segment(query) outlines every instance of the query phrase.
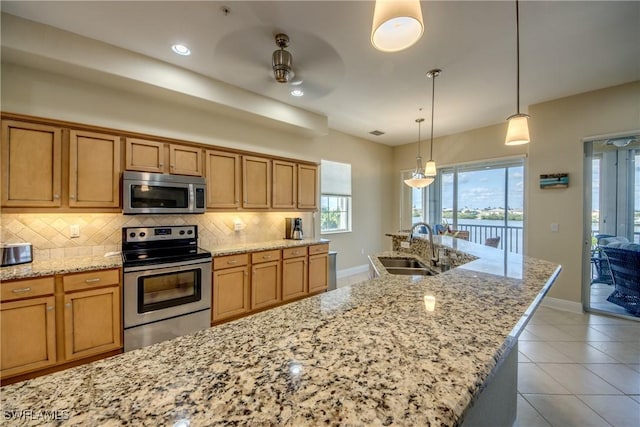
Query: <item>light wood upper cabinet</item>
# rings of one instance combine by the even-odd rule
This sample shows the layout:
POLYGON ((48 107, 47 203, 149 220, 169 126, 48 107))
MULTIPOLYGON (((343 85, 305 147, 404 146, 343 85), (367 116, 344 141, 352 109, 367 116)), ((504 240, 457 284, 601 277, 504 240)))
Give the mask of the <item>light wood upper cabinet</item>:
POLYGON ((69 207, 118 207, 120 203, 120 158, 121 141, 119 136, 72 130, 70 134, 70 148, 69 157, 70 161, 69 188, 69 207))
POLYGON ((56 332, 55 313, 54 280, 53 276, 32 279, 1 282, 0 326, 1 344, 0 353, 1 357, 0 368, 2 378, 40 369, 56 364, 57 360, 56 351, 56 332))
POLYGON ((61 205, 62 168, 61 139, 62 131, 59 127, 41 125, 7 120, 2 120, 2 206, 13 207, 57 207, 61 205))
POLYGON ((205 151, 206 174, 207 194, 207 207, 212 208, 227 208, 236 209, 240 207, 241 177, 241 156, 238 154, 210 150, 205 151))
POLYGON ((203 150, 197 147, 185 146, 177 144, 169 144, 169 149, 170 165, 169 172, 172 174, 198 176, 202 176, 202 158, 203 150))
POLYGON ((126 138, 125 145, 125 169, 130 170, 143 172, 162 173, 165 171, 166 158, 164 143, 134 138, 126 138))
POLYGON ((298 177, 297 194, 297 207, 300 209, 317 209, 318 197, 318 168, 314 165, 307 165, 299 164, 297 172, 298 177))
POLYGON ((201 148, 178 144, 168 144, 156 141, 134 138, 126 138, 125 143, 125 169, 134 171, 158 173, 167 173, 181 175, 203 176, 203 164, 202 159, 203 151, 201 148))
POLYGON ((63 279, 64 293, 64 338, 65 360, 72 360, 120 349, 122 345, 121 336, 121 306, 119 274, 119 270, 106 270, 93 272, 67 275, 63 279))
POLYGON ((243 187, 243 208, 269 208, 271 203, 271 160, 266 158, 247 156, 242 156, 243 187))
POLYGON ((295 163, 277 160, 273 160, 273 170, 272 208, 295 209, 297 205, 297 168, 295 163))

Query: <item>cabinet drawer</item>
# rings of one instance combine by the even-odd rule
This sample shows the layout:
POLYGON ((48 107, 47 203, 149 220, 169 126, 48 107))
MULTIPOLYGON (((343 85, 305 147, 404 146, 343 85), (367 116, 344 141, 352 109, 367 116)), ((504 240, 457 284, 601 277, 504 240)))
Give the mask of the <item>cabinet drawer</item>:
POLYGON ((293 248, 283 249, 283 255, 282 253, 283 259, 295 258, 298 257, 302 257, 307 255, 307 247, 295 247, 297 248, 293 248))
POLYGON ((118 269, 113 269, 111 270, 105 270, 74 274, 66 275, 63 278, 63 286, 64 292, 83 290, 112 285, 118 285, 120 282, 120 273, 118 269))
POLYGON ((313 245, 309 247, 309 255, 311 255, 323 253, 328 253, 329 249, 329 244, 327 243, 328 244, 323 244, 313 245))
POLYGON ((1 301, 7 301, 28 298, 37 296, 50 295, 54 294, 54 277, 46 277, 42 278, 4 282, 1 285, 1 301))
POLYGON ((280 250, 273 250, 269 251, 264 251, 260 252, 252 253, 252 264, 255 264, 265 262, 275 261, 280 259, 280 250))
POLYGON ((237 255, 233 255, 218 257, 214 257, 213 262, 213 269, 215 270, 234 267, 243 266, 248 264, 248 254, 239 254, 237 255))

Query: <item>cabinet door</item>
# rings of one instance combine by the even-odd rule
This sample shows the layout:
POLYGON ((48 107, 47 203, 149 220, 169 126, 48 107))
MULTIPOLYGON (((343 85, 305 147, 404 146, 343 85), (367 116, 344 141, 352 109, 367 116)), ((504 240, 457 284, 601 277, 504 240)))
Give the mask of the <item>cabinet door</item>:
POLYGON ((251 282, 252 286, 251 299, 251 308, 254 309, 266 307, 273 305, 281 301, 281 272, 280 261, 274 261, 253 265, 252 268, 252 275, 251 282))
POLYGON ((121 312, 120 287, 113 286, 104 288, 68 293, 64 294, 64 321, 65 343, 65 360, 71 360, 119 349, 121 348, 121 312))
POLYGON ((212 208, 232 208, 236 209, 240 207, 240 194, 241 170, 240 155, 231 153, 208 150, 206 150, 206 158, 207 207, 212 208))
POLYGON ((250 291, 249 270, 248 266, 237 267, 218 270, 213 271, 213 282, 212 321, 214 322, 239 315, 250 311, 250 291))
POLYGON ((243 208, 269 208, 271 199, 271 160, 265 158, 255 157, 243 156, 242 160, 243 170, 243 208))
POLYGON ((297 205, 297 171, 296 164, 292 163, 275 160, 273 162, 273 177, 272 200, 272 207, 276 208, 295 209, 297 205))
POLYGON ((56 127, 11 121, 2 121, 2 206, 37 207, 58 207, 61 203, 61 129, 56 127))
POLYGON ((325 254, 311 255, 309 257, 309 293, 312 293, 326 290, 328 286, 328 253, 323 253, 325 254))
POLYGON ((175 144, 169 144, 170 166, 170 173, 173 174, 181 175, 202 176, 202 148, 186 146, 175 144))
POLYGON ((307 280, 307 257, 302 257, 300 258, 286 259, 282 261, 282 300, 285 301, 306 295, 308 293, 307 280))
POLYGON ((318 190, 317 177, 317 166, 309 165, 298 165, 298 192, 297 205, 299 209, 317 209, 318 190))
POLYGON ((134 138, 126 138, 125 147, 125 169, 135 171, 161 173, 165 172, 165 144, 160 142, 146 140, 134 138))
POLYGON ((69 207, 118 207, 120 203, 119 179, 120 175, 120 136, 78 131, 70 131, 70 138, 69 207))
POLYGON ((49 296, 30 299, 13 301, 0 304, 1 349, 1 374, 3 378, 9 376, 47 367, 56 363, 55 314, 55 296, 49 296))

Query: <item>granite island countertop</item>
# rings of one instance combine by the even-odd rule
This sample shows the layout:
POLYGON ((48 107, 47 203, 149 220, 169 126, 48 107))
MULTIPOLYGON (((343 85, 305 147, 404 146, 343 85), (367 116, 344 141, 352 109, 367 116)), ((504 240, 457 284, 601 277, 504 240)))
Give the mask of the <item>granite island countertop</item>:
MULTIPOLYGON (((419 425, 458 426, 467 407, 479 393, 504 353, 516 342, 518 334, 560 271, 557 264, 526 257, 509 258, 502 263, 505 268, 488 272, 483 270, 500 264, 497 254, 467 242, 462 244, 476 259, 437 276, 425 277, 383 275, 358 285, 342 288, 149 347, 3 388, 1 400, 4 411, 59 411, 66 420, 57 421, 55 425, 172 425, 183 420, 192 426, 234 424, 247 425, 419 425), (425 311, 424 295, 436 296, 435 311, 425 311)), ((12 425, 38 425, 44 419, 24 417, 12 419, 12 425)), ((458 246, 457 239, 438 238, 437 244, 458 246)))

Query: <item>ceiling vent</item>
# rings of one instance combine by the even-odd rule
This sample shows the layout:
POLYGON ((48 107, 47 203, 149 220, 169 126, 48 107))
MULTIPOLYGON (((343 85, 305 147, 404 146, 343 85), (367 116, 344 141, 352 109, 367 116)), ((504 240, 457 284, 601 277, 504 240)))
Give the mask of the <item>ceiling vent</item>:
POLYGON ((378 136, 383 135, 386 133, 378 130, 374 130, 370 132, 369 133, 375 136, 378 136))

